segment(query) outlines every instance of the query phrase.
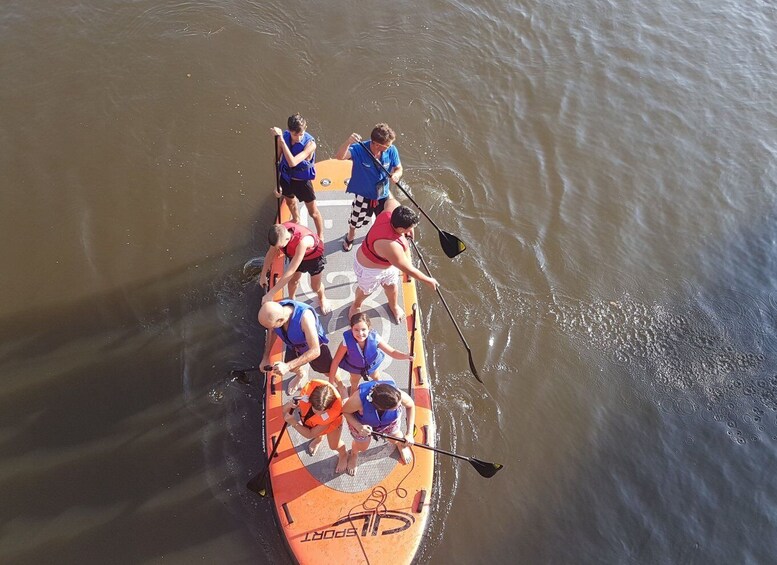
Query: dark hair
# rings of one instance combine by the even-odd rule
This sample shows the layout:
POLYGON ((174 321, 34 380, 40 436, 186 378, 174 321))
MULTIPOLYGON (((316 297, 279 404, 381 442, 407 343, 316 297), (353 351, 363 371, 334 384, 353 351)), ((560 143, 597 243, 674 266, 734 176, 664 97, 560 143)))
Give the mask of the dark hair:
POLYGON ((306 121, 298 112, 288 118, 287 125, 289 131, 296 132, 304 131, 306 128, 306 121))
POLYGON ((357 313, 350 317, 349 322, 351 327, 355 325, 360 322, 365 322, 370 329, 371 327, 371 322, 369 316, 365 313, 357 313))
POLYGON ((419 214, 410 208, 401 205, 394 209, 392 213, 390 222, 392 227, 404 229, 412 227, 418 224, 420 220, 419 214))
POLYGON ((281 224, 275 224, 269 229, 268 236, 268 241, 271 246, 277 245, 280 238, 287 230, 287 228, 281 224))
POLYGON ((401 401, 401 392, 395 387, 386 383, 380 383, 373 387, 371 391, 372 404, 379 410, 392 410, 398 408, 401 401))
POLYGON ((385 123, 378 123, 373 129, 370 136, 371 140, 384 145, 389 142, 393 142, 396 138, 395 132, 385 123))
POLYGON ((332 387, 324 384, 317 387, 310 393, 309 400, 312 407, 317 410, 324 411, 330 408, 334 403, 336 399, 336 394, 332 387))

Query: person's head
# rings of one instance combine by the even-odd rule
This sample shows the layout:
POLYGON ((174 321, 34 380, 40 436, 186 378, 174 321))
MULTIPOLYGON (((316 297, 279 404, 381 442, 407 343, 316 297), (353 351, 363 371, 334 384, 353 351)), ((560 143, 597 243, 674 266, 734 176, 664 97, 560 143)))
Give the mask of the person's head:
POLYGON ((288 319, 289 315, 281 304, 273 301, 268 301, 267 303, 263 304, 258 313, 258 322, 264 327, 268 329, 273 329, 278 328, 284 325, 288 319))
POLYGON ((351 316, 349 321, 354 338, 361 343, 367 338, 371 329, 371 322, 369 316, 365 313, 358 313, 351 316))
POLYGON ((395 132, 385 123, 378 123, 372 130, 370 137, 372 144, 377 145, 381 151, 388 149, 394 142, 396 138, 395 132))
POLYGON ((400 233, 406 233, 419 223, 420 217, 418 213, 406 206, 400 205, 392 211, 390 223, 393 228, 400 233))
POLYGON ((393 410, 399 407, 401 400, 401 392, 395 387, 386 383, 379 383, 373 387, 369 394, 367 399, 379 410, 393 410))
POLYGON ((268 243, 274 247, 285 247, 291 238, 291 235, 286 227, 281 224, 275 224, 269 229, 268 236, 268 243))
POLYGON ((309 401, 315 413, 320 413, 329 409, 334 403, 337 397, 335 391, 331 386, 326 385, 322 385, 315 388, 309 396, 309 401))
POLYGON ((287 128, 291 135, 292 141, 296 143, 300 141, 306 130, 307 126, 306 121, 298 112, 288 118, 287 124, 287 128))

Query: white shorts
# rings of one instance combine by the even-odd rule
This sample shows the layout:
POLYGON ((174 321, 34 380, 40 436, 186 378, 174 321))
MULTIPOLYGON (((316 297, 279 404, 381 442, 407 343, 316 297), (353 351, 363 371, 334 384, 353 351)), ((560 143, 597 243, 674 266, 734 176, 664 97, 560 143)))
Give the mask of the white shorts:
POLYGON ((400 273, 399 269, 393 266, 386 268, 368 268, 360 264, 355 255, 354 260, 354 270, 356 277, 357 285, 367 296, 377 290, 382 286, 395 285, 399 284, 399 277, 400 273))

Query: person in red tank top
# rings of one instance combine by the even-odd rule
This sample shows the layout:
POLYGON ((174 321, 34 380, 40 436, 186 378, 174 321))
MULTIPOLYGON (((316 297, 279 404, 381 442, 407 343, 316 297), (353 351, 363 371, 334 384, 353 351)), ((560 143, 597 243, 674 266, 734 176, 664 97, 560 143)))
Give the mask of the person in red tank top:
POLYGON ((314 233, 304 226, 291 222, 286 222, 282 224, 276 224, 271 227, 268 234, 268 242, 270 247, 266 254, 263 266, 259 276, 259 281, 267 291, 262 300, 262 304, 274 299, 275 294, 288 284, 288 297, 294 299, 302 273, 309 273, 311 288, 318 295, 321 314, 327 314, 332 310, 325 295, 325 291, 322 280, 322 274, 326 264, 323 241, 314 233), (283 274, 270 289, 266 280, 267 273, 278 254, 285 254, 291 260, 283 274))
POLYGON ((438 287, 438 282, 414 267, 407 253, 409 246, 406 237, 412 237, 413 229, 420 219, 416 212, 405 206, 398 206, 392 212, 386 211, 378 215, 375 222, 368 232, 355 257, 354 266, 357 282, 354 302, 349 311, 349 318, 360 312, 364 299, 382 286, 388 299, 388 307, 396 323, 400 323, 404 316, 404 311, 398 306, 398 288, 400 271, 426 284, 434 290, 438 287))

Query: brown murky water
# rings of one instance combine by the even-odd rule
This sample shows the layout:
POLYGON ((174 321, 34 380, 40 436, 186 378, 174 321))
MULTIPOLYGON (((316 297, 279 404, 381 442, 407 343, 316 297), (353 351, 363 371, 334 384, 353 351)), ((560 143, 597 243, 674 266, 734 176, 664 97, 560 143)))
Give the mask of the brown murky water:
POLYGON ((451 460, 439 460, 437 511, 421 561, 441 564, 515 561, 527 563, 767 563, 775 553, 775 441, 777 437, 777 295, 774 282, 777 79, 775 8, 768 3, 611 3, 600 0, 581 3, 403 2, 378 6, 361 3, 195 2, 5 2, 0 10, 0 264, 0 560, 4 563, 288 563, 268 505, 244 490, 244 482, 263 465, 259 447, 261 390, 230 379, 229 369, 256 364, 262 335, 254 321, 258 298, 255 284, 240 277, 244 262, 265 252, 263 236, 274 212, 270 128, 300 110, 319 143, 319 158, 329 157, 353 130, 365 135, 378 120, 392 124, 413 196, 440 226, 464 239, 470 249, 452 262, 441 253, 432 227, 422 224, 420 240, 480 366, 485 388, 470 376, 466 354, 436 296, 420 291, 437 404, 438 445, 506 466, 490 481, 451 460))

